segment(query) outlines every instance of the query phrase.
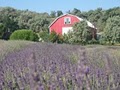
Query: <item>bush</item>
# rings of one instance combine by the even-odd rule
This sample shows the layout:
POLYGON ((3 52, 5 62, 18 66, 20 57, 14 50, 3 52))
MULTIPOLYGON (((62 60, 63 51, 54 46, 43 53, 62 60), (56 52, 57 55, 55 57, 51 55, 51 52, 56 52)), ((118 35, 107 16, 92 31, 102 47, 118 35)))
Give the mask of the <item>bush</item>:
POLYGON ((11 34, 10 39, 13 40, 25 40, 34 41, 38 41, 39 37, 38 39, 38 35, 31 30, 17 30, 11 34))
POLYGON ((39 39, 40 37, 39 41, 43 42, 47 42, 58 43, 63 43, 63 36, 58 34, 57 33, 53 31, 49 34, 49 32, 47 31, 41 31, 43 32, 39 32, 39 39))
POLYGON ((64 35, 64 41, 65 43, 74 44, 79 44, 84 45, 88 43, 88 42, 92 40, 92 32, 90 31, 86 21, 82 21, 79 23, 75 23, 73 26, 73 31, 70 32, 66 35, 64 35))
POLYGON ((63 37, 58 34, 57 33, 53 31, 53 33, 52 31, 49 37, 49 41, 53 43, 63 43, 63 37))
POLYGON ((45 42, 49 42, 49 35, 50 35, 48 31, 41 31, 43 32, 39 32, 39 36, 40 40, 39 41, 45 42))
POLYGON ((88 44, 99 44, 99 41, 93 38, 92 40, 88 41, 88 44))

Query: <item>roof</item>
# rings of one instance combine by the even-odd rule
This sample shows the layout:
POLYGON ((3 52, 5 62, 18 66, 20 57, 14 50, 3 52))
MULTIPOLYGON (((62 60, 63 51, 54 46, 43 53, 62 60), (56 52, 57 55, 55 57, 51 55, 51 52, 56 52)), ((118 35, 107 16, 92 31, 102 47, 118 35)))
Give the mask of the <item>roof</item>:
MULTIPOLYGON (((81 21, 85 20, 81 18, 75 15, 69 14, 65 14, 63 15, 62 15, 56 18, 49 26, 50 27, 60 18, 67 15, 73 16, 77 18, 81 21)), ((94 25, 90 22, 86 20, 84 21, 86 21, 89 27, 94 28, 96 29, 94 25)))

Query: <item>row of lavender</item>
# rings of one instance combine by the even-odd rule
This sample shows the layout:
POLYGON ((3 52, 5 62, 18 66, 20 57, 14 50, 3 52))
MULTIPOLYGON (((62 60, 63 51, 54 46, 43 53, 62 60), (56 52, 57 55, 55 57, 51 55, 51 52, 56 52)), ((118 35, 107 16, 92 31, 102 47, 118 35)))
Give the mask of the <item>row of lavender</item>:
POLYGON ((37 43, 30 46, 25 49, 18 52, 15 52, 6 56, 5 60, 3 60, 0 64, 0 90, 119 90, 120 88, 120 48, 118 47, 114 48, 112 47, 92 46, 94 47, 73 46, 67 45, 49 44, 45 44, 37 43))
POLYGON ((12 41, 13 40, 9 41, 0 40, 0 62, 4 59, 6 55, 15 51, 18 51, 22 48, 27 47, 27 45, 29 45, 33 43, 35 42, 25 41, 20 41, 18 40, 14 41, 16 40, 12 41))

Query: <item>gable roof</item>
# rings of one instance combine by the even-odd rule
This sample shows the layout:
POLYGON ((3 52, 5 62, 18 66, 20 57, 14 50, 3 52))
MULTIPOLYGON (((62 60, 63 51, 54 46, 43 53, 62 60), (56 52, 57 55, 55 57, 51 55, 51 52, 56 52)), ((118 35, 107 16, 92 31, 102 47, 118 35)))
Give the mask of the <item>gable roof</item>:
MULTIPOLYGON (((56 18, 49 26, 49 28, 60 18, 67 15, 76 17, 77 18, 81 21, 85 20, 81 18, 75 15, 69 14, 65 14, 63 15, 62 15, 56 18)), ((89 27, 94 28, 96 29, 94 25, 90 22, 86 20, 84 21, 86 21, 89 27)))

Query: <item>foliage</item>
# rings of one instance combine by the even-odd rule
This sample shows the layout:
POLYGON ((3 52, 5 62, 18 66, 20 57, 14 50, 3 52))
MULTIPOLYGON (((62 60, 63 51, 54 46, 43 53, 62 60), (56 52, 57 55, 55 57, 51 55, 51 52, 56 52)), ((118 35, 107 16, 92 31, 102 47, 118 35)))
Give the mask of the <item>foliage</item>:
MULTIPOLYGON (((59 16, 63 14, 63 12, 59 10, 57 11, 51 11, 51 13, 50 14, 46 12, 42 13, 33 12, 28 10, 19 10, 9 7, 0 7, 0 38, 5 39, 9 39, 10 34, 14 32, 15 30, 22 29, 28 29, 33 31, 37 33, 41 32, 48 31, 48 27, 51 22, 57 17, 55 16, 59 16)), ((103 8, 98 8, 95 10, 90 10, 85 12, 85 11, 83 12, 76 8, 72 9, 74 10, 70 10, 66 13, 68 13, 79 16, 79 17, 85 19, 86 21, 86 19, 92 23, 97 27, 98 31, 99 32, 103 31, 106 25, 109 18, 112 17, 118 16, 119 18, 120 12, 120 7, 116 7, 106 10, 101 9, 103 8)))
POLYGON ((94 39, 93 37, 91 41, 90 39, 88 42, 88 44, 99 44, 99 40, 94 39))
POLYGON ((38 41, 38 35, 31 30, 18 30, 14 32, 13 32, 10 37, 11 40, 27 40, 34 41, 38 41))
POLYGON ((29 29, 35 31, 35 32, 44 31, 46 30, 48 26, 51 21, 51 18, 48 13, 40 13, 32 12, 28 10, 18 10, 10 7, 6 7, 2 8, 1 6, 0 11, 0 23, 2 23, 4 27, 4 31, 3 29, 4 32, 8 31, 13 32, 16 30, 21 29, 29 29))
POLYGON ((116 17, 112 17, 108 19, 105 27, 104 32, 101 39, 103 40, 101 40, 102 42, 100 43, 104 42, 110 44, 120 43, 120 17, 118 16, 114 16, 116 17))
MULTIPOLYGON (((10 54, 4 55, 4 58, 2 58, 2 62, 0 62, 0 89, 3 90, 14 90, 12 89, 19 90, 70 90, 120 90, 120 59, 120 47, 114 46, 100 46, 93 45, 95 46, 89 46, 71 45, 60 44, 40 43, 29 44, 31 43, 27 44, 26 48, 23 48, 18 51, 14 50, 10 54)), ((3 55, 4 50, 4 46, 11 44, 10 46, 14 48, 10 48, 12 49, 15 48, 17 43, 18 44, 23 45, 23 42, 17 41, 19 42, 14 42, 10 41, 6 43, 8 44, 1 43, 3 44, 0 55, 3 55)), ((10 49, 8 45, 5 49, 10 49)))
POLYGON ((44 31, 48 31, 48 29, 49 21, 43 18, 35 18, 34 20, 30 20, 29 23, 31 23, 30 29, 33 30, 33 31, 38 33, 44 31), (33 24, 33 22, 34 22, 34 23, 33 24))
POLYGON ((9 36, 11 36, 7 33, 11 33, 15 30, 19 28, 18 27, 17 22, 12 19, 7 15, 0 15, 1 19, 0 17, 0 23, 1 23, 0 27, 1 31, 0 35, 2 39, 7 39, 5 40, 9 39, 9 36))
POLYGON ((63 43, 63 39, 62 36, 53 31, 52 31, 49 37, 49 41, 53 43, 63 43))
POLYGON ((4 26, 1 22, 0 24, 0 40, 2 38, 4 30, 4 26))
POLYGON ((74 8, 71 13, 71 14, 79 16, 81 13, 81 11, 79 9, 75 8, 74 8))
POLYGON ((38 40, 42 42, 46 42, 59 43, 63 43, 63 37, 55 32, 53 30, 50 34, 48 31, 42 31, 44 32, 40 32, 39 35, 40 40, 38 40))
POLYGON ((50 18, 55 18, 56 16, 56 12, 55 11, 51 11, 50 16, 52 17, 50 18))
POLYGON ((120 15, 120 7, 116 7, 106 10, 101 9, 103 8, 98 8, 95 10, 90 10, 87 12, 82 12, 79 10, 75 8, 70 12, 68 13, 71 13, 80 17, 88 20, 92 23, 98 28, 98 32, 99 32, 103 31, 106 24, 106 22, 109 17, 118 16, 120 15))
POLYGON ((86 21, 81 21, 80 23, 76 23, 73 27, 73 31, 68 33, 69 34, 63 37, 65 37, 65 41, 68 41, 68 43, 75 44, 75 43, 78 44, 84 44, 88 43, 88 41, 92 39, 91 37, 91 33, 87 24, 86 21), (67 36, 67 37, 66 38, 66 36, 67 36))
POLYGON ((43 32, 39 32, 39 35, 40 41, 45 42, 49 42, 49 37, 50 35, 48 31, 41 31, 43 32))
POLYGON ((63 12, 59 10, 57 12, 57 17, 61 16, 62 14, 63 16, 63 12))

